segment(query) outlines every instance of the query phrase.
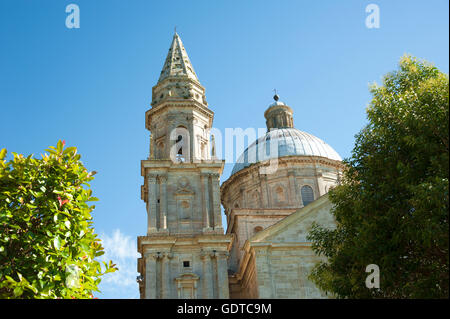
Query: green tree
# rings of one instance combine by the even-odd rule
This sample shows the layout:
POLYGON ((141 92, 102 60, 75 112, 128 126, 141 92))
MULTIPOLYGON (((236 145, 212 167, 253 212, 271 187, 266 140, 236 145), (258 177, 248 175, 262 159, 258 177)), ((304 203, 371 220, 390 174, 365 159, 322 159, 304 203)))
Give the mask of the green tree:
POLYGON ((94 172, 88 172, 82 163, 75 147, 64 148, 64 142, 59 141, 56 148, 51 146, 40 160, 31 156, 26 157, 15 153, 13 159, 7 162, 5 149, 0 150, 0 298, 92 298, 92 292, 97 291, 102 275, 117 270, 111 261, 102 264, 94 259, 104 253, 100 240, 94 232, 91 211, 95 208, 87 202, 96 200, 88 183, 93 179, 94 172))
POLYGON ((334 205, 333 212, 338 226, 333 231, 314 225, 309 236, 315 252, 326 257, 327 261, 318 264, 309 276, 319 287, 339 298, 448 298, 449 284, 449 78, 429 63, 405 55, 400 61, 398 70, 385 75, 382 87, 375 84, 370 88, 373 98, 367 110, 368 125, 357 134, 355 145, 350 158, 345 160, 346 168, 342 184, 329 193, 329 198, 334 205), (368 289, 365 284, 368 275, 365 271, 368 264, 377 264, 380 270, 380 288, 368 289))

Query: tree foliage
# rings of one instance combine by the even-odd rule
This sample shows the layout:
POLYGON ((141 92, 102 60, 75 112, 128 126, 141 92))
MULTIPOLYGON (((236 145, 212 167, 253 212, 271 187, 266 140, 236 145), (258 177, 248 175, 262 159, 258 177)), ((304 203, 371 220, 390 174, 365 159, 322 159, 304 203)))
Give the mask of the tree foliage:
POLYGON ((94 172, 89 173, 83 165, 75 147, 65 148, 64 142, 59 141, 56 148, 50 147, 41 159, 36 159, 31 155, 27 157, 12 152, 14 158, 7 162, 5 149, 0 150, 0 298, 92 298, 92 292, 97 290, 103 274, 117 270, 112 262, 101 264, 94 259, 104 253, 100 240, 94 232, 91 213, 95 206, 88 203, 96 200, 88 183, 93 179, 94 172))
POLYGON ((373 98, 367 110, 369 124, 356 135, 356 142, 350 158, 345 160, 347 168, 341 185, 330 191, 329 196, 334 206, 332 210, 337 222, 337 229, 330 230, 315 225, 309 235, 316 253, 327 257, 327 261, 318 264, 309 276, 319 287, 341 298, 448 298, 449 278, 449 85, 448 76, 428 63, 405 55, 400 61, 398 70, 385 75, 382 87, 375 84, 370 88, 373 98), (368 264, 377 264, 380 270, 380 288, 368 289, 364 283, 368 274, 365 270, 368 264))

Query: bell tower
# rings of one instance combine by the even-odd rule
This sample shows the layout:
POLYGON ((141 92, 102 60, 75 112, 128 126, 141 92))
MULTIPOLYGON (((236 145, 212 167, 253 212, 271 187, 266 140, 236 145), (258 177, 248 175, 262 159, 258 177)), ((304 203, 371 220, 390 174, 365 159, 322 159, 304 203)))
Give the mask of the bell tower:
POLYGON ((138 259, 139 283, 141 298, 228 298, 228 253, 231 247, 232 236, 224 234, 221 215, 219 179, 224 167, 224 161, 215 159, 211 154, 211 138, 210 133, 214 113, 209 109, 204 88, 199 81, 179 35, 175 33, 166 59, 157 84, 152 89, 151 107, 145 114, 145 126, 150 132, 150 150, 148 159, 141 161, 141 174, 144 178, 144 184, 141 188, 141 198, 146 202, 147 218, 147 236, 138 236, 138 249, 142 257, 138 259))

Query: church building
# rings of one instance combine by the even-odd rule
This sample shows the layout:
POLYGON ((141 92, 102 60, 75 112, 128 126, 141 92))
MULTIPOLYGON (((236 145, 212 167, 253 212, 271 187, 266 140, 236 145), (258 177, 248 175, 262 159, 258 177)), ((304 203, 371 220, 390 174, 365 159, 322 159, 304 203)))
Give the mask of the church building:
POLYGON ((201 85, 179 36, 176 32, 157 83, 152 89, 151 108, 145 113, 145 126, 151 132, 149 158, 141 161, 141 174, 145 180, 140 192, 147 208, 147 235, 138 237, 138 250, 142 257, 138 261, 140 298, 152 299, 165 298, 328 298, 308 278, 311 269, 321 258, 313 252, 306 236, 313 222, 333 228, 336 222, 330 212, 331 206, 326 193, 340 181, 343 165, 340 157, 333 148, 317 137, 294 128, 293 110, 276 96, 264 114, 268 132, 248 147, 234 165, 231 176, 220 186, 220 179, 225 161, 216 158, 210 132, 214 114, 206 102, 205 88, 201 85), (221 204, 227 217, 227 229, 222 226, 221 204), (270 172, 266 165, 276 160, 276 170, 270 172), (260 156, 273 145, 277 148, 267 156, 260 156))

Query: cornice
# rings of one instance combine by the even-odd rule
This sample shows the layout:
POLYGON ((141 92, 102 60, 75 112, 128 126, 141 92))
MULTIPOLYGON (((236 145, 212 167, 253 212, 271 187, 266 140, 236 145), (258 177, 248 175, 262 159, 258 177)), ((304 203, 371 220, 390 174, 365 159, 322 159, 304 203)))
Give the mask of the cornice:
POLYGON ((171 98, 170 100, 166 100, 155 106, 146 111, 145 115, 146 119, 145 118, 146 124, 146 128, 151 131, 150 126, 149 128, 150 122, 152 117, 160 113, 162 113, 166 110, 172 107, 180 108, 190 108, 194 109, 198 111, 209 118, 209 125, 212 126, 214 116, 214 112, 210 109, 201 103, 197 101, 192 99, 176 98, 171 98))
MULTIPOLYGON (((283 164, 320 164, 332 167, 338 170, 343 170, 346 166, 340 161, 334 160, 324 157, 316 156, 294 155, 290 155, 288 156, 281 157, 277 159, 279 160, 278 165, 283 164)), ((226 193, 229 187, 236 181, 238 182, 242 180, 242 178, 248 175, 253 173, 261 167, 268 164, 264 162, 258 162, 254 163, 230 176, 227 180, 222 183, 221 188, 221 193, 226 193)))

